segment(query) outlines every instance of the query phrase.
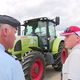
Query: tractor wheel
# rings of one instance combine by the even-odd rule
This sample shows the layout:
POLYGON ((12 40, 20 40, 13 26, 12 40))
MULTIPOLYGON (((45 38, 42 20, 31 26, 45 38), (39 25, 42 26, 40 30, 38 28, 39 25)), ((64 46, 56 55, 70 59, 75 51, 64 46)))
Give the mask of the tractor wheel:
POLYGON ((26 56, 24 57, 24 61, 22 65, 23 66, 23 70, 25 75, 26 80, 42 80, 44 75, 45 69, 45 62, 43 54, 37 51, 33 51, 31 52, 26 56))
POLYGON ((62 70, 62 66, 66 59, 68 55, 67 49, 64 47, 64 42, 61 42, 59 46, 58 53, 56 56, 55 62, 54 65, 55 63, 54 68, 56 71, 61 71, 62 70))

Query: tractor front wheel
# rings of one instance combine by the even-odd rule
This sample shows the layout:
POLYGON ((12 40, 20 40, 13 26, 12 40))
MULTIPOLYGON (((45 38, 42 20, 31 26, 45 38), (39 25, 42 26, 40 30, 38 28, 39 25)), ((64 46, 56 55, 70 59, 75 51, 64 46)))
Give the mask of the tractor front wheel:
POLYGON ((44 76, 45 68, 45 62, 43 54, 37 51, 33 51, 31 52, 26 56, 25 56, 23 64, 23 69, 25 76, 26 80, 42 80, 43 76, 44 76))

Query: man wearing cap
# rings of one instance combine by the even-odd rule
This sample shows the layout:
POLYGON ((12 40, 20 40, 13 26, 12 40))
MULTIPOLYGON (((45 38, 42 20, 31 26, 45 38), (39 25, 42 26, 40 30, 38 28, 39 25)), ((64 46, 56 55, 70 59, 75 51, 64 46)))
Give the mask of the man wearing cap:
POLYGON ((13 48, 14 41, 15 39, 15 35, 17 27, 21 26, 20 25, 20 22, 12 17, 5 15, 0 15, 0 80, 25 80, 24 75, 21 64, 20 64, 18 60, 16 60, 8 54, 5 52, 5 50, 13 48))
POLYGON ((62 74, 63 75, 62 80, 80 80, 80 28, 76 26, 72 26, 68 27, 63 33, 60 34, 63 36, 65 36, 64 42, 65 40, 65 46, 67 49, 71 49, 70 53, 68 57, 63 65, 62 74))

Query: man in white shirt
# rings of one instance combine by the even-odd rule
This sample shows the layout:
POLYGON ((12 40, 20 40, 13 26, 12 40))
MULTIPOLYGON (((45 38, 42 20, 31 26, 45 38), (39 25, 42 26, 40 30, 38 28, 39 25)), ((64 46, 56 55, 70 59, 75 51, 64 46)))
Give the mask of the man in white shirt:
POLYGON ((65 46, 67 49, 71 49, 71 51, 68 57, 63 65, 62 72, 62 80, 80 80, 80 28, 76 26, 72 26, 68 27, 63 33, 60 34, 63 36, 65 36, 64 42, 65 40, 65 46))
POLYGON ((14 41, 15 39, 15 35, 17 27, 20 26, 20 22, 14 18, 6 15, 0 15, 0 80, 25 80, 24 75, 22 68, 22 67, 19 61, 14 59, 14 58, 5 52, 5 50, 13 48, 14 41))

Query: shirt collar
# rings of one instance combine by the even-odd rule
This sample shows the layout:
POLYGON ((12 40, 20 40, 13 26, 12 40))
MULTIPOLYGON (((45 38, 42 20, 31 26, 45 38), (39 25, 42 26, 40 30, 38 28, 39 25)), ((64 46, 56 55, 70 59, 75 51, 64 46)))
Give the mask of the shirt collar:
POLYGON ((0 49, 5 51, 5 47, 1 44, 0 45, 0 49))
POLYGON ((71 49, 80 49, 80 44, 77 45, 71 49))

